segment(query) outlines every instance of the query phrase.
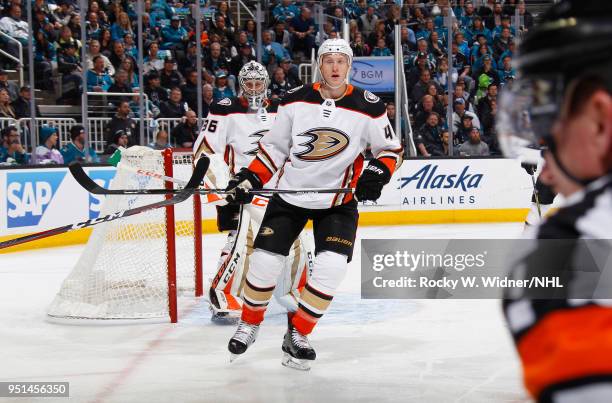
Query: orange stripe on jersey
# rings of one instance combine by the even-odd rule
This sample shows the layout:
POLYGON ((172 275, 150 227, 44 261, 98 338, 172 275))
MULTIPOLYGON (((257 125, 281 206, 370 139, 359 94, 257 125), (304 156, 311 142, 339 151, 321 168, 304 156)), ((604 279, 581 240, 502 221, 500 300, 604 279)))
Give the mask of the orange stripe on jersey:
POLYGON ((597 306, 586 306, 569 310, 558 311, 547 315, 534 327, 518 341, 518 350, 523 365, 525 386, 536 399, 544 389, 559 383, 592 375, 612 375, 612 308, 597 306))
POLYGON ((379 161, 383 163, 389 170, 392 176, 393 172, 394 173, 396 165, 397 160, 395 158, 388 156, 383 157, 379 158, 379 161))
POLYGON ((272 178, 273 174, 263 162, 259 160, 257 155, 250 164, 248 169, 256 174, 262 183, 262 185, 266 183, 272 178))
POLYGON ((229 165, 229 146, 230 145, 226 146, 224 154, 224 162, 229 165))
MULTIPOLYGON (((342 97, 350 95, 354 90, 354 86, 350 85, 352 84, 347 84, 347 87, 343 95, 339 98, 338 99, 342 98, 342 97)), ((320 92, 321 84, 320 82, 317 82, 312 85, 313 90, 318 91, 320 92)))
MULTIPOLYGON (((214 193, 210 193, 206 195, 208 204, 209 203, 213 203, 222 200, 223 198, 218 195, 214 193)), ((206 189, 210 189, 210 186, 206 184, 204 184, 204 188, 206 189)))
MULTIPOLYGON (((354 189, 361 173, 363 167, 364 161, 364 157, 361 153, 356 159, 353 165, 353 175, 349 183, 349 187, 354 189)), ((351 192, 345 195, 343 203, 347 203, 352 200, 354 196, 351 192)))

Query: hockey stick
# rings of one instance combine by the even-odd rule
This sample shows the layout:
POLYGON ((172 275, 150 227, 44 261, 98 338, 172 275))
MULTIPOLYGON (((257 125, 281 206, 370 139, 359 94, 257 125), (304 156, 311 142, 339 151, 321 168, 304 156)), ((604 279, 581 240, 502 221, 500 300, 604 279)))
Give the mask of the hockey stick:
POLYGON ((0 242, 0 249, 6 248, 52 236, 57 235, 79 229, 88 227, 122 218, 127 217, 151 210, 176 204, 185 201, 193 194, 193 190, 199 186, 202 181, 207 170, 210 162, 208 158, 201 158, 196 165, 192 175, 184 189, 179 191, 177 195, 165 200, 126 210, 119 211, 111 214, 82 222, 68 225, 28 235, 2 242, 0 242))
MULTIPOLYGON (((87 175, 83 169, 82 164, 75 162, 69 166, 70 171, 77 182, 90 193, 101 195, 154 195, 179 193, 183 191, 179 189, 107 189, 100 186, 87 175)), ((323 189, 313 188, 315 189, 303 189, 299 190, 283 189, 268 189, 250 190, 249 193, 256 195, 287 194, 333 193, 353 193, 353 188, 323 189)), ((204 189, 194 188, 189 191, 192 193, 207 194, 211 193, 218 194, 229 194, 234 192, 232 190, 218 189, 204 189)))
POLYGON ((533 187, 533 196, 535 200, 538 214, 539 217, 542 218, 541 207, 539 197, 539 192, 537 188, 535 177, 535 175, 536 167, 532 164, 522 163, 521 165, 527 172, 530 176, 532 181, 533 187))
MULTIPOLYGON (((119 195, 142 194, 153 194, 157 195, 164 194, 177 194, 188 188, 182 189, 124 189, 106 189, 100 186, 86 174, 81 164, 75 161, 69 165, 69 169, 75 180, 84 188, 89 192, 93 194, 106 195, 119 195)), ((208 169, 208 162, 207 167, 208 169)))

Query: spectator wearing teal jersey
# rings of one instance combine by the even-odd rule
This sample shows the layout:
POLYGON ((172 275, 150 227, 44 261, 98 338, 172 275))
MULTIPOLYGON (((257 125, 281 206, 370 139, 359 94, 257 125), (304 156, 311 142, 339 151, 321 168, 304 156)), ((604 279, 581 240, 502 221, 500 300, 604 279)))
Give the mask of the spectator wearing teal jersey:
POLYGON ((133 35, 133 31, 129 17, 126 12, 120 12, 118 15, 117 20, 111 27, 111 37, 113 41, 122 41, 125 35, 129 33, 133 35))
POLYGON ((262 46, 263 50, 262 57, 262 63, 267 66, 270 60, 270 55, 273 54, 276 60, 281 60, 284 58, 290 58, 290 55, 287 49, 283 47, 280 43, 272 41, 272 31, 264 31, 262 35, 262 46))
POLYGON ((464 33, 460 31, 457 31, 454 35, 454 40, 456 44, 457 42, 458 51, 462 53, 464 55, 469 55, 470 49, 470 44, 465 39, 464 33))
POLYGON ((508 80, 516 78, 516 72, 512 65, 512 60, 511 56, 507 55, 502 59, 502 63, 501 68, 498 69, 498 73, 500 80, 502 86, 506 84, 508 80))
POLYGON ((478 16, 473 19, 472 27, 468 30, 469 34, 468 42, 470 42, 473 44, 478 41, 478 35, 483 35, 487 39, 487 43, 492 43, 492 38, 491 31, 487 28, 484 25, 481 17, 478 16))
POLYGON ((379 38, 377 42, 377 46, 372 50, 371 55, 372 56, 392 56, 390 49, 387 47, 384 38, 379 38))
POLYGON ((173 16, 171 20, 171 24, 161 29, 162 44, 161 47, 163 49, 168 49, 172 50, 176 49, 183 50, 185 49, 185 44, 188 38, 188 33, 186 29, 181 26, 181 22, 179 16, 173 16))
POLYGON ((300 12, 299 8, 295 5, 293 1, 289 0, 282 0, 280 4, 279 4, 272 10, 272 14, 275 21, 276 22, 280 21, 285 22, 290 19, 295 18, 299 16, 300 12))
POLYGON ((18 164, 20 165, 29 163, 30 157, 21 144, 19 130, 14 126, 7 126, 2 131, 2 141, 0 144, 0 164, 18 164))
POLYGON ((471 1, 467 1, 463 7, 455 7, 454 10, 455 14, 458 18, 459 24, 462 29, 467 29, 472 26, 473 19, 477 16, 474 5, 471 1))
POLYGON ((152 27, 161 27, 161 20, 169 19, 175 14, 171 7, 167 4, 166 0, 154 0, 151 2, 151 6, 149 14, 150 18, 150 22, 152 27))
POLYGON ((514 57, 516 49, 516 45, 514 41, 511 41, 509 45, 509 46, 508 50, 504 51, 501 55, 498 62, 498 66, 503 64, 503 59, 507 56, 509 56, 514 59, 514 57))
POLYGON ((91 92, 107 92, 109 88, 113 83, 112 79, 108 73, 105 68, 105 63, 103 57, 100 55, 98 55, 93 58, 93 69, 87 70, 87 90, 91 92))
POLYGON ((35 74, 34 76, 36 80, 36 88, 50 90, 54 89, 52 81, 46 78, 52 76, 53 64, 57 63, 57 54, 55 46, 49 41, 46 31, 40 30, 35 32, 34 55, 35 74))
POLYGON ((134 40, 134 35, 129 32, 124 35, 123 40, 125 51, 126 54, 130 56, 135 60, 139 59, 138 58, 138 49, 137 45, 134 40))
POLYGON ((482 71, 485 67, 485 66, 489 61, 490 69, 497 70, 498 66, 490 52, 487 46, 480 47, 478 58, 474 62, 472 66, 473 77, 476 78, 482 71))
POLYGON ((222 69, 216 73, 215 87, 213 91, 213 98, 215 102, 217 102, 225 98, 229 98, 235 96, 235 95, 231 88, 227 84, 228 80, 227 79, 227 74, 222 69))
POLYGON ((425 21, 425 26, 420 30, 416 33, 417 40, 423 39, 428 40, 431 34, 434 30, 434 23, 432 19, 428 17, 425 21))
POLYGON ((85 161, 88 154, 91 157, 91 162, 100 162, 100 160, 94 149, 90 146, 86 155, 85 146, 85 131, 83 126, 79 125, 75 125, 70 130, 71 142, 65 145, 60 151, 64 159, 64 163, 68 164, 73 161, 85 161))
POLYGON ((492 36, 494 39, 501 35, 502 32, 504 28, 508 28, 509 29, 512 36, 515 36, 516 34, 515 28, 511 25, 511 21, 510 16, 506 15, 504 15, 501 20, 501 24, 495 27, 492 32, 492 36))

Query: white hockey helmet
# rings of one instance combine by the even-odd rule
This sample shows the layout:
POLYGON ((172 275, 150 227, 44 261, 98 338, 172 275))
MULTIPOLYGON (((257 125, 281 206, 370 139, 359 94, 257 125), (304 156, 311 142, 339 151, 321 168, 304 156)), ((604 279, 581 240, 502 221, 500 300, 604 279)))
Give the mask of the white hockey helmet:
POLYGON ((348 60, 349 68, 347 75, 350 74, 350 69, 352 64, 353 58, 353 52, 348 42, 344 39, 340 38, 334 39, 328 39, 324 41, 321 45, 318 50, 317 62, 321 79, 323 79, 321 68, 323 56, 327 54, 339 53, 347 56, 348 60))
POLYGON ((250 107, 253 109, 257 109, 262 105, 263 101, 266 97, 267 92, 270 81, 268 73, 265 67, 259 63, 254 61, 250 61, 243 66, 239 72, 238 79, 240 87, 244 96, 248 99, 250 107), (264 83, 260 88, 255 88, 246 83, 250 81, 256 81, 264 83))

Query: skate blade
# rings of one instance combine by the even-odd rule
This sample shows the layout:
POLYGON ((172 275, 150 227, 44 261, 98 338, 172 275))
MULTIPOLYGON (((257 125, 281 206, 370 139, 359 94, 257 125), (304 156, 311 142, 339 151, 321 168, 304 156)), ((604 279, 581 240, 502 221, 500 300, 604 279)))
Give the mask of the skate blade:
POLYGON ((292 357, 289 353, 284 353, 282 361, 282 365, 286 367, 298 370, 305 371, 310 371, 310 364, 309 360, 302 360, 292 357))
POLYGON ((239 322, 241 315, 241 311, 237 311, 231 310, 233 311, 216 310, 210 307, 211 314, 211 321, 217 324, 226 325, 235 325, 239 322))
POLYGON ((240 317, 233 317, 225 315, 212 315, 211 317, 211 321, 216 324, 221 325, 237 325, 240 320, 240 317))
POLYGON ((239 356, 240 358, 240 354, 236 354, 230 353, 230 363, 234 362, 239 356))

